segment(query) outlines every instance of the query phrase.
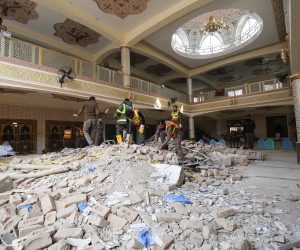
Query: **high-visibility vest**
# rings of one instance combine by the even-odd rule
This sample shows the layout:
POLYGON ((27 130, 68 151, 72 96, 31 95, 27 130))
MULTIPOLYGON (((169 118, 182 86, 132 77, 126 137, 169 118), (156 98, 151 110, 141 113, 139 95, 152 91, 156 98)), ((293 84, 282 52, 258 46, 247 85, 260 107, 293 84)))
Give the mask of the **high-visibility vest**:
POLYGON ((64 132, 63 139, 71 139, 72 137, 72 129, 65 129, 64 132))
POLYGON ((129 119, 132 123, 134 125, 132 126, 137 126, 141 125, 141 119, 139 115, 138 114, 138 110, 134 110, 134 114, 133 118, 129 119))
POLYGON ((116 113, 119 113, 120 115, 117 121, 117 124, 126 124, 127 118, 125 114, 127 109, 133 109, 133 106, 131 105, 127 105, 124 103, 123 103, 121 111, 120 109, 117 109, 116 113))
POLYGON ((179 111, 175 112, 172 112, 171 115, 171 121, 173 122, 177 122, 179 118, 179 111))
POLYGON ((172 126, 173 126, 173 129, 171 134, 172 138, 176 138, 177 131, 175 131, 179 128, 177 124, 172 121, 166 121, 166 130, 165 130, 167 134, 167 132, 169 127, 172 126))

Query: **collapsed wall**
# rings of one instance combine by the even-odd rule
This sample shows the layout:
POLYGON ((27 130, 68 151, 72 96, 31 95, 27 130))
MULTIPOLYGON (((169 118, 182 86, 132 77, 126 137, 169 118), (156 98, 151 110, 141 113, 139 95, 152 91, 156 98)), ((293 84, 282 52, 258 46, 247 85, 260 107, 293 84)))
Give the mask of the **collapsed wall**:
POLYGON ((253 199, 252 193, 232 191, 235 183, 241 181, 243 177, 235 166, 248 164, 249 159, 262 158, 260 152, 229 149, 222 145, 213 146, 201 145, 187 141, 182 144, 187 152, 189 163, 198 162, 196 169, 184 169, 177 165, 178 161, 176 154, 171 151, 161 151, 155 147, 132 145, 128 148, 126 144, 75 149, 66 149, 61 152, 26 158, 15 158, 1 166, 2 174, 0 178, 0 232, 2 247, 9 249, 72 249, 142 249, 146 247, 154 249, 244 249, 274 247, 285 249, 285 243, 294 244, 293 233, 280 221, 270 224, 273 208, 257 199, 253 199), (268 234, 262 233, 267 224, 269 229, 268 234), (202 162, 200 155, 208 156, 202 162), (266 217, 265 213, 271 215, 266 217))

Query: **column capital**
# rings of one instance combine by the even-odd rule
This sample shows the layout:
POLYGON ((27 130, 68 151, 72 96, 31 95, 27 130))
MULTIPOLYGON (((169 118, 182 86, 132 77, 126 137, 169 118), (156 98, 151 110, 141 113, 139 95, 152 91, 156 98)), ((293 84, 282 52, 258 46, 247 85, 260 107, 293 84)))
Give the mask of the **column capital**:
POLYGON ((130 47, 126 45, 122 46, 119 47, 121 48, 119 49, 126 48, 130 49, 130 47))

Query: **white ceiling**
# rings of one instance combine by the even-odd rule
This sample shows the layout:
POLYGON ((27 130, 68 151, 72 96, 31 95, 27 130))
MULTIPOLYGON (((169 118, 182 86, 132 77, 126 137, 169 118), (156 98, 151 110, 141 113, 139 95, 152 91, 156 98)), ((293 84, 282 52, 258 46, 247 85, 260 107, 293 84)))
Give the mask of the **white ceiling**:
POLYGON ((100 10, 95 2, 91 0, 70 0, 68 1, 77 8, 83 10, 95 18, 95 23, 99 20, 105 23, 111 27, 120 31, 127 32, 141 24, 151 20, 151 19, 155 19, 155 16, 167 9, 176 2, 177 3, 186 1, 184 0, 153 0, 149 1, 147 5, 147 9, 141 14, 135 15, 130 15, 123 19, 114 15, 107 14, 100 10))

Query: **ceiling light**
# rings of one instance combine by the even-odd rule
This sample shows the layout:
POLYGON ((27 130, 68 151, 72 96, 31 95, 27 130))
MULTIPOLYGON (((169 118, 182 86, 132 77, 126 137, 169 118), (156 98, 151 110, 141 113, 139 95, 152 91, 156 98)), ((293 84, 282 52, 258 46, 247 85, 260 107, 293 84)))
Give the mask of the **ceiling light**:
POLYGON ((155 103, 154 106, 155 109, 161 109, 162 106, 160 101, 159 98, 157 98, 155 103))
POLYGON ((207 33, 211 33, 212 35, 216 32, 221 32, 221 29, 226 29, 228 27, 224 22, 223 18, 219 18, 217 21, 217 18, 215 16, 211 15, 208 17, 208 21, 204 24, 204 29, 202 29, 202 33, 204 31, 207 33))

